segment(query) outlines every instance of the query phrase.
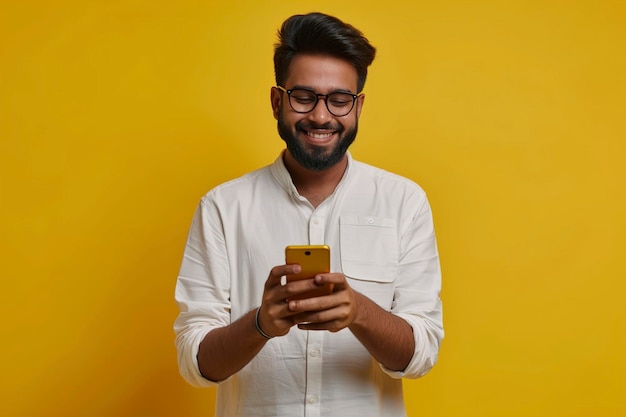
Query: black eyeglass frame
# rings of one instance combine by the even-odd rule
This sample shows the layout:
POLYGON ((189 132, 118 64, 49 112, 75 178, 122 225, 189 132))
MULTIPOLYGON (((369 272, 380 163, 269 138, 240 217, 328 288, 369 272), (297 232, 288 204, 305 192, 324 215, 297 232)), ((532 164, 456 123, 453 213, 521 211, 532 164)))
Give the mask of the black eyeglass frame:
POLYGON ((288 95, 288 101, 292 110, 300 114, 304 114, 312 112, 317 106, 320 98, 324 98, 325 105, 327 109, 330 114, 336 117, 342 117, 346 116, 351 113, 354 108, 356 101, 364 93, 353 94, 349 92, 342 91, 338 91, 332 92, 328 94, 321 94, 309 89, 305 88, 299 88, 287 89, 279 85, 275 87, 284 92, 288 95), (296 110, 291 102, 291 94, 295 91, 306 91, 311 93, 316 96, 316 100, 311 109, 307 111, 302 111, 296 110), (339 115, 334 113, 330 108, 328 102, 328 97, 332 95, 338 93, 347 95, 352 97, 352 104, 350 108, 345 114, 339 115))

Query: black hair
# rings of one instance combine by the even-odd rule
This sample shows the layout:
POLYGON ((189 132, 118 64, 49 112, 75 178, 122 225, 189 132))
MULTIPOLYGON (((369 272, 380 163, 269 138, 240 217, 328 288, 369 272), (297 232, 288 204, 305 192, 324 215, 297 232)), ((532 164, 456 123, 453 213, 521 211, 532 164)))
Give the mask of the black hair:
POLYGON ((284 21, 278 33, 278 41, 275 45, 274 54, 274 62, 275 76, 277 85, 283 85, 287 78, 290 63, 297 54, 312 54, 327 55, 350 62, 356 70, 358 75, 357 84, 358 92, 362 91, 367 75, 368 66, 373 62, 376 50, 359 30, 335 17, 321 13, 310 13, 305 15, 294 15, 284 21))

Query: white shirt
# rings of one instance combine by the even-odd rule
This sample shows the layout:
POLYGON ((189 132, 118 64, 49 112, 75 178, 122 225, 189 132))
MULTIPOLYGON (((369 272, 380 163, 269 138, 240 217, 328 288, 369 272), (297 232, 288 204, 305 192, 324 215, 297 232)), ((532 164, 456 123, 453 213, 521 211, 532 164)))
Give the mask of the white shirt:
POLYGON ((298 194, 280 156, 273 164, 216 187, 202 198, 193 219, 175 292, 180 312, 174 326, 180 373, 190 383, 201 388, 218 384, 216 417, 256 416, 357 417, 377 416, 394 417, 406 416, 400 379, 421 377, 435 364, 443 332, 440 297, 441 275, 431 212, 425 193, 417 184, 405 178, 353 160, 348 153, 348 168, 335 192, 316 208, 298 194), (331 247, 331 272, 342 272, 353 289, 367 296, 383 308, 404 319, 412 326, 415 339, 415 352, 405 372, 393 372, 378 364, 347 328, 337 332, 299 330, 294 326, 287 335, 269 340, 257 356, 240 371, 226 380, 216 383, 201 377, 197 361, 199 344, 210 330, 230 324, 260 304, 264 286, 272 267, 283 264, 286 245, 325 244, 331 247))

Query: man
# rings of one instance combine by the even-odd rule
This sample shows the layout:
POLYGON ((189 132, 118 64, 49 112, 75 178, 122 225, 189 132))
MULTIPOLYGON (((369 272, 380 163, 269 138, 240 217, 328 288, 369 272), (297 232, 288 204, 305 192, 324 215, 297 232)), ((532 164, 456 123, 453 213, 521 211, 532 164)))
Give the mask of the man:
POLYGON ((180 372, 194 386, 218 385, 217 417, 248 416, 405 416, 401 377, 415 378, 427 373, 435 363, 443 333, 439 294, 441 282, 439 263, 430 208, 423 190, 410 180, 353 160, 347 150, 355 138, 365 96, 361 93, 375 50, 358 30, 336 18, 318 13, 292 16, 282 24, 274 57, 277 86, 271 88, 271 103, 279 133, 287 148, 273 164, 217 187, 204 196, 194 216, 176 288, 176 299, 181 311, 175 325, 180 372), (314 279, 284 283, 283 276, 299 272, 301 266, 283 264, 286 245, 325 244, 331 247, 331 273, 317 275, 314 279), (296 300, 296 295, 329 283, 334 284, 333 294, 296 300))

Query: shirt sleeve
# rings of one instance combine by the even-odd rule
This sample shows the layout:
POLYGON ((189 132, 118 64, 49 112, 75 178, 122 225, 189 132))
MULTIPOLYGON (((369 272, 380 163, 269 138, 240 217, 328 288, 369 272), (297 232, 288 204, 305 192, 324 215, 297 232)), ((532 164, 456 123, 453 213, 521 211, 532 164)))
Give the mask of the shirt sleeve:
POLYGON ((174 324, 175 342, 178 354, 179 371, 185 380, 196 387, 208 387, 218 384, 203 377, 199 370, 197 358, 200 343, 211 330, 228 325, 230 321, 230 302, 229 298, 230 278, 227 255, 225 247, 223 230, 217 210, 208 197, 204 197, 197 208, 192 221, 175 290, 175 298, 180 312, 174 324))
POLYGON ((428 200, 423 192, 413 196, 420 198, 405 207, 418 207, 415 211, 408 216, 401 228, 399 269, 391 312, 407 321, 412 326, 415 343, 415 350, 411 359, 404 371, 392 371, 381 366, 384 372, 395 378, 417 378, 426 374, 436 363, 440 345, 444 335, 442 317, 442 304, 440 299, 441 283, 441 272, 432 214, 428 200))

